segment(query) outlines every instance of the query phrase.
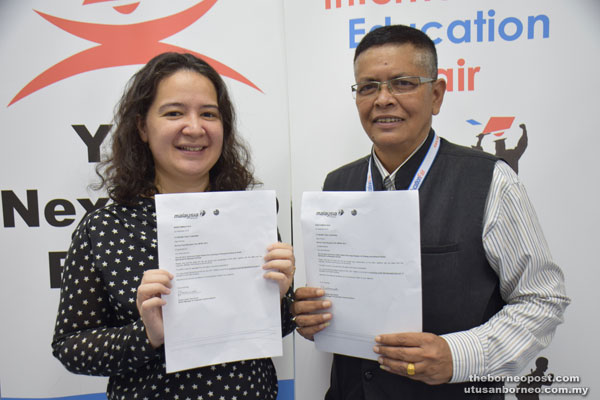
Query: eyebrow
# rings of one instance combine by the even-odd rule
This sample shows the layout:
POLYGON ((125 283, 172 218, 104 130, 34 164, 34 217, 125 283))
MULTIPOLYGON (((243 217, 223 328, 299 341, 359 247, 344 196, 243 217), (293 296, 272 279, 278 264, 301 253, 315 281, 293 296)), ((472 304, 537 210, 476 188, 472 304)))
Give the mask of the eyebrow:
MULTIPOLYGON (((407 73, 400 73, 393 75, 390 79, 389 77, 390 80, 393 79, 404 77, 414 76, 418 76, 419 75, 414 75, 407 73)), ((374 78, 368 77, 362 77, 364 78, 356 82, 359 82, 357 83, 368 82, 382 82, 374 78)))
MULTIPOLYGON (((158 108, 158 113, 163 112, 167 109, 173 107, 185 107, 185 103, 176 102, 172 102, 170 103, 166 103, 162 105, 158 108)), ((207 104, 200 107, 203 109, 206 108, 219 110, 219 109, 218 105, 211 104, 207 104)))

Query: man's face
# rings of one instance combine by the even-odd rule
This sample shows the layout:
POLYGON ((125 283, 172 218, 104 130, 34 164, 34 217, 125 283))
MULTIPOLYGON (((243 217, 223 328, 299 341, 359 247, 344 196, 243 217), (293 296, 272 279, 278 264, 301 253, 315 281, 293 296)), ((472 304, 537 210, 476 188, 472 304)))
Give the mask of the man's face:
MULTIPOLYGON (((373 143, 377 154, 392 154, 406 158, 427 136, 431 127, 432 115, 438 114, 442 103, 445 90, 445 81, 439 80, 432 83, 423 83, 413 92, 395 95, 390 93, 386 85, 382 85, 377 93, 365 97, 357 96, 356 103, 360 118, 364 129, 373 143)), ((372 81, 384 81, 403 76, 413 76, 430 77, 423 50, 415 49, 411 44, 399 45, 392 44, 372 47, 360 54, 354 63, 355 78, 357 83, 372 81)))

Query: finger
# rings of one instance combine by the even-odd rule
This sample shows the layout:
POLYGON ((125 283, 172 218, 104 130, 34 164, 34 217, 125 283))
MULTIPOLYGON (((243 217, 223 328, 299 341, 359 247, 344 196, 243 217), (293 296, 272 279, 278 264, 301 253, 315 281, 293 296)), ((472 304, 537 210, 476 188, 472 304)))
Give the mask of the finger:
POLYGON ((262 266, 263 269, 275 269, 283 272, 290 273, 295 269, 294 265, 291 261, 291 260, 280 259, 277 259, 269 261, 262 266))
POLYGON ((264 257, 264 260, 268 262, 268 261, 280 259, 281 260, 287 260, 294 264, 295 260, 293 252, 291 249, 272 249, 274 250, 270 250, 264 257))
POLYGON ((287 243, 283 242, 276 242, 274 243, 273 243, 267 247, 267 251, 270 251, 276 249, 286 249, 293 250, 293 246, 287 243))
POLYGON ((161 283, 144 283, 139 286, 137 291, 138 297, 146 298, 158 296, 164 294, 166 295, 171 293, 171 289, 163 284, 161 283))
POLYGON ((314 335, 329 326, 329 322, 309 327, 301 327, 297 328, 298 333, 309 340, 313 340, 314 339, 314 335))
POLYGON ((388 372, 407 377, 411 379, 418 380, 423 380, 424 378, 422 371, 425 369, 423 363, 416 362, 412 362, 414 367, 413 369, 414 373, 409 375, 409 361, 394 360, 383 357, 379 357, 378 361, 382 369, 388 372))
POLYGON ((449 382, 451 375, 443 374, 442 372, 438 371, 426 362, 413 363, 412 374, 409 374, 409 362, 404 362, 386 359, 378 360, 382 369, 388 372, 403 376, 413 380, 421 381, 429 385, 437 385, 449 382))
POLYGON ((153 297, 146 300, 141 303, 141 309, 144 314, 151 311, 156 308, 162 307, 166 304, 165 300, 159 297, 153 297))
POLYGON ((279 272, 269 271, 262 276, 267 279, 271 280, 277 283, 280 289, 280 294, 282 298, 288 290, 292 283, 292 279, 288 276, 284 274, 279 272))
POLYGON ((169 280, 174 278, 174 275, 170 272, 164 269, 149 269, 144 271, 144 275, 151 276, 164 276, 168 277, 169 280))
POLYGON ((264 259, 272 259, 277 257, 289 259, 294 260, 294 255, 292 246, 286 243, 276 242, 267 247, 267 254, 264 259))
POLYGON ((295 300, 292 305, 292 314, 297 316, 305 314, 318 312, 326 310, 331 307, 331 301, 327 300, 312 300, 301 301, 295 300))
POLYGON ((422 355, 422 349, 418 347, 408 347, 386 346, 377 345, 373 347, 373 351, 378 354, 379 354, 385 358, 396 360, 400 360, 408 362, 418 362, 423 360, 424 358, 422 355))
POLYGON ((272 271, 268 271, 263 275, 265 278, 284 283, 284 282, 289 281, 289 276, 282 272, 272 271))
POLYGON ((294 269, 284 269, 280 270, 274 269, 268 269, 266 273, 263 276, 266 278, 275 280, 279 282, 285 282, 291 284, 294 278, 294 269))
POLYGON ((421 345, 424 341, 425 337, 423 333, 415 332, 409 332, 405 333, 386 334, 378 335, 375 339, 376 342, 382 345, 394 346, 411 347, 417 347, 421 345))
POLYGON ((310 299, 315 299, 321 297, 325 295, 325 291, 323 289, 314 287, 301 287, 295 290, 294 297, 296 301, 300 301, 310 299))
POLYGON ((318 314, 311 314, 299 315, 295 317, 295 323, 298 328, 315 328, 324 324, 328 324, 328 323, 332 318, 332 313, 320 313, 318 314))
POLYGON ((147 283, 161 283, 168 287, 172 287, 171 282, 174 277, 174 275, 168 271, 164 270, 148 270, 144 272, 142 279, 142 284, 147 283))
POLYGON ((405 369, 411 361, 416 367, 415 374, 408 377, 422 381, 428 384, 435 384, 446 383, 451 379, 453 371, 452 355, 449 347, 447 343, 442 337, 429 333, 420 333, 414 337, 422 343, 420 347, 397 347, 376 345, 376 350, 382 355, 379 359, 380 363, 388 368, 390 372, 396 373, 405 376, 409 374, 405 369))

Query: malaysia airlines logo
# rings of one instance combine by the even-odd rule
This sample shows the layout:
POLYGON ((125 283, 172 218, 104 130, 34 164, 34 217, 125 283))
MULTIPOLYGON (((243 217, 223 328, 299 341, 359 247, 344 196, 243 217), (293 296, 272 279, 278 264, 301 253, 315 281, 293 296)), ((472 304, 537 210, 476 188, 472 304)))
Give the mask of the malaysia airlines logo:
MULTIPOLYGON (((159 42, 181 31, 195 22, 210 10, 218 0, 205 0, 181 12, 158 19, 127 25, 119 25, 99 24, 69 20, 47 14, 37 10, 33 10, 47 21, 59 28, 75 36, 97 43, 98 45, 71 56, 49 68, 36 77, 17 93, 8 105, 9 106, 29 95, 52 84, 81 73, 107 68, 120 66, 144 64, 156 55, 165 52, 185 52, 193 54, 207 62, 220 74, 243 83, 261 92, 257 86, 241 74, 224 64, 205 55, 183 48, 159 42)), ((117 11, 123 14, 133 13, 140 1, 112 7, 117 11)), ((113 1, 115 0, 84 0, 83 5, 113 1)))
MULTIPOLYGON (((515 148, 506 149, 506 133, 512 127, 515 117, 491 117, 481 132, 476 135, 477 139, 477 144, 470 147, 479 150, 484 151, 482 143, 485 137, 490 136, 494 139, 495 155, 507 162, 512 169, 517 173, 519 169, 518 164, 519 160, 524 153, 528 145, 528 139, 526 126, 523 122, 519 126, 521 129, 521 135, 515 148)), ((478 126, 483 124, 473 119, 466 121, 473 126, 478 126)))

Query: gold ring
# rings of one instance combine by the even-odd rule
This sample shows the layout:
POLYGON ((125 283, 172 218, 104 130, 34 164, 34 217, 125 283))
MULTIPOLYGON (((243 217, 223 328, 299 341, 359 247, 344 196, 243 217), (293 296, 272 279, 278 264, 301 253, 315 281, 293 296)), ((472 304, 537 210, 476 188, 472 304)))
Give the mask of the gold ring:
POLYGON ((407 368, 407 374, 411 376, 414 375, 415 375, 415 365, 412 363, 408 363, 407 368))
POLYGON ((291 320, 292 323, 296 325, 297 325, 296 322, 296 318, 298 317, 294 316, 293 316, 291 320))

